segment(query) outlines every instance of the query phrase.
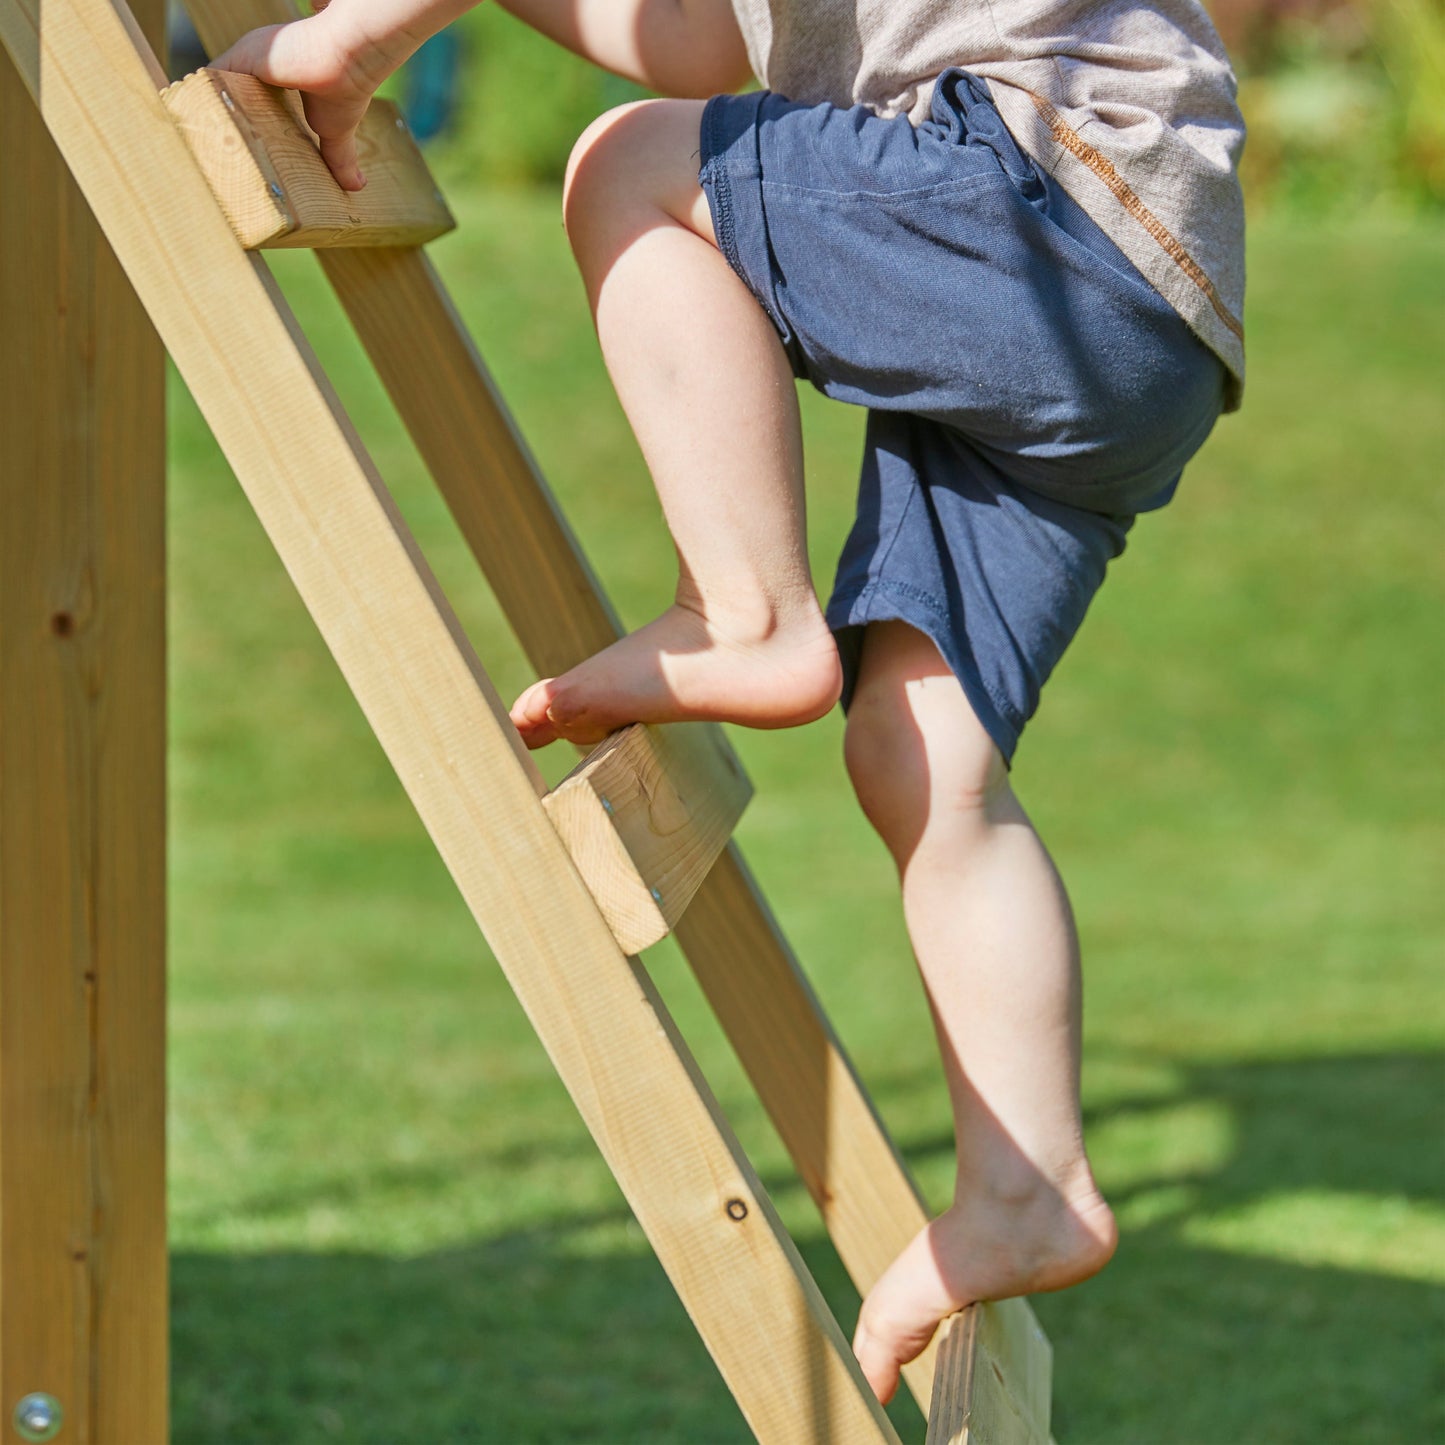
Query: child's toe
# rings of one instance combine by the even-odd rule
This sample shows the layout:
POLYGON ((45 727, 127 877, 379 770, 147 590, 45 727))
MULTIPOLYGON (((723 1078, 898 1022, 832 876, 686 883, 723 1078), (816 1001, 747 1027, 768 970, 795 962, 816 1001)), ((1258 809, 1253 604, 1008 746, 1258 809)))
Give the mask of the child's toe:
POLYGON ((552 679, 545 679, 534 684, 520 695, 510 710, 510 717, 528 747, 534 749, 552 742, 558 735, 549 711, 552 679))
POLYGON ((864 1376, 882 1404, 888 1404, 896 1391, 900 1375, 899 1363, 894 1352, 887 1343, 871 1333, 864 1319, 860 1317, 853 1341, 853 1350, 864 1376))

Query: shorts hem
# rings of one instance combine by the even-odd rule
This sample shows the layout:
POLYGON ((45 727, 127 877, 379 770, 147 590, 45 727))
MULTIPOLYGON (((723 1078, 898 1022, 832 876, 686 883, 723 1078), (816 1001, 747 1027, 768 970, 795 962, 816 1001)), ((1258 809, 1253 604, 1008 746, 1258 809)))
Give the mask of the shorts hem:
MULTIPOLYGON (((713 96, 705 105, 700 124, 698 181, 707 199, 719 252, 758 302, 788 348, 792 335, 771 292, 771 264, 765 228, 759 221, 747 221, 748 207, 743 205, 742 228, 735 190, 739 185, 761 191, 762 172, 757 125, 759 105, 763 93, 713 96)), ((761 217, 762 211, 760 193, 751 208, 751 215, 761 217)))
POLYGON ((731 179, 727 167, 720 158, 716 122, 716 101, 721 98, 716 97, 705 105, 700 128, 700 153, 699 182, 709 200, 715 237, 719 250, 735 271, 742 273, 737 253, 731 179))
POLYGON ((1011 707, 993 696, 967 647, 961 647, 949 624, 948 610, 922 591, 897 582, 871 581, 863 586, 834 594, 827 607, 826 620, 837 640, 845 674, 841 704, 846 714, 856 685, 863 627, 872 622, 903 621, 931 639, 958 681, 971 707, 1010 768, 1024 724, 1011 707))

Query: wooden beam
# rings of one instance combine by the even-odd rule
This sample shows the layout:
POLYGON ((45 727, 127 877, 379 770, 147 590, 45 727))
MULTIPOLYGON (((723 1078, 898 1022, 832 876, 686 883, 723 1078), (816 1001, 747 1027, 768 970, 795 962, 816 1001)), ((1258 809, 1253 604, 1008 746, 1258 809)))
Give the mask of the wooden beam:
MULTIPOLYGON (((558 675, 621 636, 619 624, 434 269, 416 250, 319 251, 320 261, 529 658, 541 676, 558 675)), ((725 849, 676 928, 677 939, 816 1203, 857 1289, 864 1293, 929 1218, 924 1205, 734 842, 725 849)), ((188 0, 207 46, 216 48, 276 9, 266 0, 188 0)), ((932 1350, 905 1368, 905 1379, 922 1409, 931 1397, 932 1350)))
MULTIPOLYGON (((616 640, 622 630, 431 263, 415 249, 317 253, 329 278, 538 675, 557 675, 616 640)), ((859 1291, 865 1293, 929 1218, 927 1210, 735 843, 729 842, 676 926, 675 936, 818 1207, 841 1257, 859 1291)), ((905 1380, 923 1410, 932 1394, 932 1350, 905 1368, 905 1380)), ((203 0, 190 0, 199 24, 203 0)))
POLYGON ((267 86, 253 76, 204 68, 167 88, 162 97, 242 245, 247 249, 420 245, 454 228, 454 221, 400 113, 386 100, 374 100, 357 133, 359 163, 368 184, 359 193, 341 189, 320 157, 315 136, 306 123, 299 94, 267 86))
MULTIPOLYGON (((319 259, 538 675, 557 675, 616 640, 622 630, 432 265, 415 249, 318 252, 319 259)), ((675 928, 675 937, 819 1209, 846 1269, 863 1294, 930 1218, 923 1202, 734 840, 723 850, 675 928)), ((924 1411, 932 1392, 933 1347, 904 1369, 904 1379, 924 1411)), ((1014 1301, 999 1308, 1028 1311, 1026 1302, 1014 1301)))
POLYGON ((755 1434, 764 1442, 896 1442, 895 1434, 641 966, 622 954, 540 804, 540 777, 261 259, 242 251, 160 100, 156 64, 123 11, 107 0, 46 0, 33 43, 24 43, 28 0, 0 0, 0 32, 41 103, 42 114, 379 739, 755 1434))
MULTIPOLYGON (((538 675, 557 675, 616 640, 622 628, 435 270, 419 250, 385 249, 317 253, 319 259, 538 675)), ((855 1286, 864 1294, 929 1219, 926 1207, 734 840, 723 850, 675 928, 676 939, 810 1192, 855 1286)), ((932 1397, 934 1346, 904 1368, 904 1378, 922 1410, 932 1397)), ((1027 1301, 1013 1300, 986 1307, 1032 1321, 1027 1301)), ((214 0, 188 0, 199 24, 214 0)), ((270 0, 245 0, 254 20, 270 0)), ((202 27, 207 44, 229 43, 224 28, 213 40, 202 27)))
POLYGON ((938 1354, 926 1445, 1052 1445, 1050 1432, 1051 1350, 1038 1324, 1020 1313, 975 1304, 948 1319, 941 1328, 942 1341, 938 1354))
MULTIPOLYGON (((0 672, 0 1426, 9 1441, 16 1406, 29 1395, 48 1394, 61 1410, 60 1442, 163 1442, 167 1434, 167 1273, 165 1219, 165 759, 164 358, 159 342, 9 60, 0 55, 0 672)), ((163 44, 164 6, 144 0, 140 19, 163 44)))
MULTIPOLYGON (((414 248, 317 252, 324 270, 534 667, 543 676, 557 675, 616 640, 622 628, 442 283, 425 255, 414 248)), ((858 1290, 865 1294, 930 1216, 735 842, 729 843, 676 928, 676 938, 802 1177, 858 1290)), ((248 29, 294 17, 289 0, 185 0, 205 46, 217 54, 248 29)), ((931 1400, 935 1345, 904 1369, 904 1379, 923 1411, 931 1400)), ((1011 1300, 984 1308, 1033 1324, 1026 1300, 1011 1300)))
POLYGON ((624 953, 635 953, 663 939, 681 916, 729 838, 753 790, 718 729, 690 727, 654 728, 635 724, 606 738, 542 802, 624 953))
MULTIPOLYGON (((319 259, 538 675, 557 675, 617 639, 622 630, 432 265, 413 249, 319 253, 319 259)), ((928 1220, 928 1212, 734 841, 730 842, 675 927, 676 938, 818 1207, 847 1270, 864 1294, 928 1220)), ((923 1410, 932 1394, 932 1351, 906 1367, 905 1378, 923 1410)), ((202 0, 191 0, 193 15, 203 16, 202 0)))

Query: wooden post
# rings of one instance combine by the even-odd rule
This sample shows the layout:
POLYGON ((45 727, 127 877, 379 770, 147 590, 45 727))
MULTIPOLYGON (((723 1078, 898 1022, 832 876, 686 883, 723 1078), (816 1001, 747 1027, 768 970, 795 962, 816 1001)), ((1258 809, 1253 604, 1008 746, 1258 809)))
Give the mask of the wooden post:
MULTIPOLYGON (((14 1413, 26 1395, 48 1394, 63 1412, 59 1441, 159 1445, 167 1434, 167 1341, 164 1182, 164 370, 160 344, 9 60, 0 54, 0 713, 0 1441, 19 1440, 14 1413)), ((136 11, 157 47, 163 43, 163 4, 141 0, 136 11)))

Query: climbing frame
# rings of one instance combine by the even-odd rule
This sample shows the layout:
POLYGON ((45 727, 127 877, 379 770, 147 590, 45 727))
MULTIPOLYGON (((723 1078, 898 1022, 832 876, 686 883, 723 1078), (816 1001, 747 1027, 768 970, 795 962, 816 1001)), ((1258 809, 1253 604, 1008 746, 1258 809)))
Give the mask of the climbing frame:
MULTIPOLYGON (((791 1154, 856 1285, 864 1292, 927 1218, 924 1206, 729 836, 749 787, 720 730, 702 726, 623 730, 550 795, 263 261, 242 245, 311 243, 529 656, 542 673, 557 673, 615 639, 618 626, 418 242, 446 213, 415 152, 385 136, 397 165, 371 167, 366 214, 336 190, 306 138, 294 98, 259 92, 244 79, 205 72, 171 89, 123 2, 113 0, 0 0, 0 38, 219 443, 751 1427, 763 1442, 895 1441, 896 1435, 639 961, 629 955, 672 928, 791 1154)), ((937 1399, 929 1440, 1047 1442, 1049 1347, 1022 1300, 967 1310, 951 1323, 936 1396, 932 1349, 905 1376, 922 1407, 937 1399)), ((191 0, 191 15, 212 54, 252 27, 292 18, 277 0, 191 0)), ((9 1366, 11 1325, 42 1309, 2 1279, 5 1408, 30 1387, 9 1366)), ((0 1230, 15 1185, 0 1173, 0 1230)))

